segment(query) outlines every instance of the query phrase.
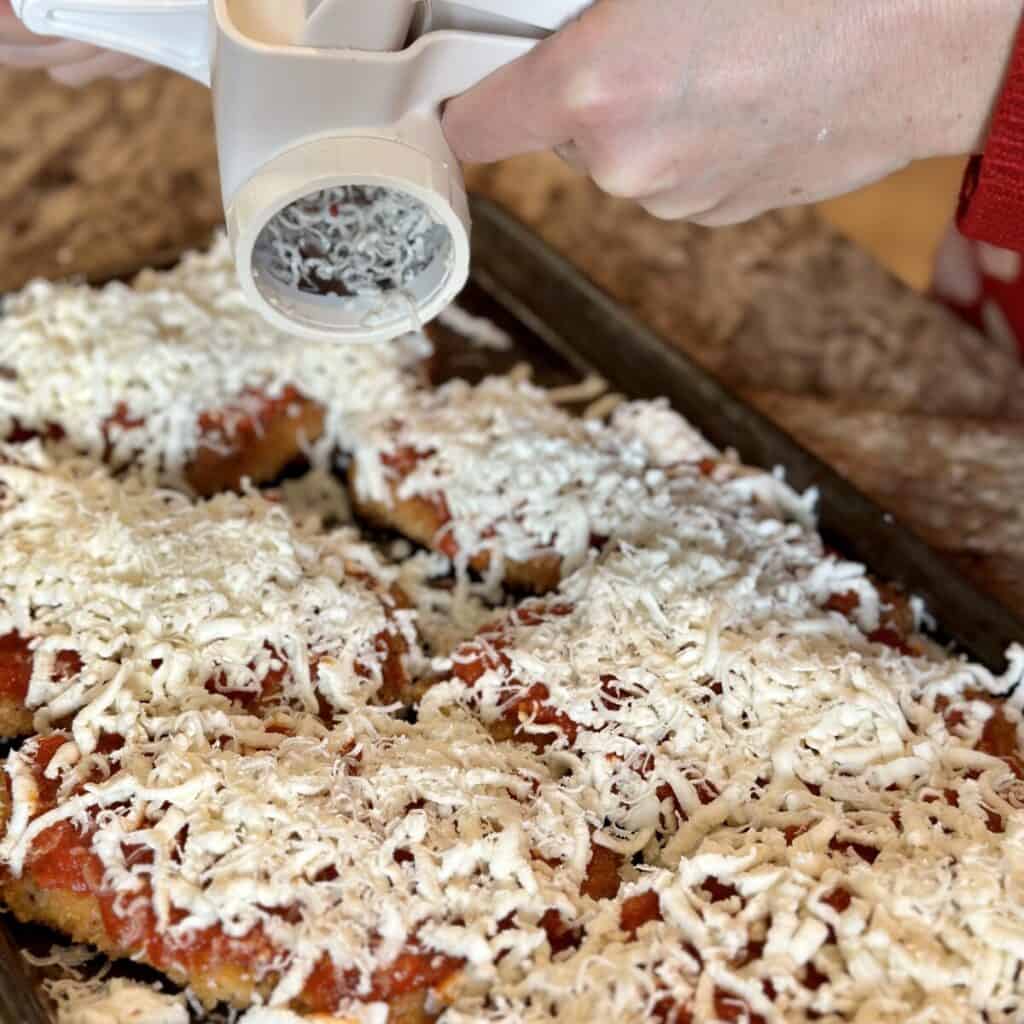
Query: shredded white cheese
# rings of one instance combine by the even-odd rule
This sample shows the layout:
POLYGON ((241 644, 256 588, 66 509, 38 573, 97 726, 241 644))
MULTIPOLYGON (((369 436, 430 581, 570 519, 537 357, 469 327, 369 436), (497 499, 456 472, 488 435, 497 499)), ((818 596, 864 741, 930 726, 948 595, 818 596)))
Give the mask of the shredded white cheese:
MULTIPOLYGON (((103 864, 105 885, 124 895, 124 914, 131 916, 133 899, 151 899, 164 935, 185 940, 195 930, 218 924, 228 936, 244 939, 257 926, 278 951, 275 957, 246 963, 260 977, 274 977, 270 1006, 288 1006, 322 956, 356 975, 354 1006, 379 968, 388 966, 413 944, 469 960, 468 972, 479 980, 529 960, 546 940, 540 918, 553 909, 572 921, 588 910, 578 892, 591 855, 583 815, 532 753, 494 745, 474 720, 456 713, 426 727, 406 725, 380 710, 349 713, 333 730, 290 735, 260 730, 250 719, 224 720, 215 741, 179 732, 152 742, 137 737, 119 753, 103 756, 106 780, 84 786, 74 769, 62 774, 67 797, 24 829, 9 826, 0 853, 17 872, 34 837, 58 820, 94 821, 92 848, 103 864), (126 859, 123 843, 152 850, 152 863, 141 866, 126 859)), ((30 741, 10 764, 28 764, 36 741, 30 741)))
POLYGON ((489 319, 471 314, 456 304, 452 304, 440 313, 437 319, 440 324, 455 332, 468 343, 482 349, 503 352, 513 348, 513 338, 489 319))
MULTIPOLYGON (((242 942, 258 928, 275 952, 251 962, 268 1002, 249 1011, 250 1024, 284 1024, 316 965, 326 958, 353 986, 335 1012, 342 1019, 383 1024, 389 1015, 373 984, 408 949, 459 962, 457 979, 428 998, 443 1024, 758 1020, 782 1024, 1010 1024, 1024 1018, 1024 784, 1008 759, 978 749, 994 724, 1020 749, 1021 700, 992 705, 1021 681, 1024 652, 1014 649, 1004 678, 927 644, 915 657, 869 639, 885 620, 884 598, 861 566, 827 555, 813 525, 813 495, 797 496, 778 474, 749 471, 712 449, 662 403, 620 405, 607 423, 573 420, 542 391, 514 377, 419 392, 400 363, 371 366, 356 407, 323 391, 335 440, 353 446, 363 499, 445 498, 462 578, 453 590, 439 584, 449 560, 421 553, 389 567, 350 531, 324 534, 324 519, 345 513, 336 499, 305 522, 254 493, 196 504, 131 474, 118 481, 89 461, 52 462, 37 444, 0 452, 0 635, 15 630, 31 640, 35 655, 29 699, 41 731, 68 730, 46 774, 61 787, 56 807, 43 806, 31 763, 39 739, 7 758, 10 806, 0 861, 15 877, 30 865, 35 841, 60 821, 82 827, 125 916, 147 905, 170 940, 213 926, 242 942), (484 549, 499 562, 556 552, 565 577, 558 593, 510 611, 489 608, 487 588, 465 581, 468 557, 484 549), (426 678, 419 628, 436 656, 413 722, 374 704, 381 683, 380 636, 401 638, 410 668, 426 678), (280 702, 250 710, 212 690, 249 691, 286 664, 280 702), (584 894, 590 868, 611 851, 621 890, 603 901, 584 894), (413 595, 415 610, 402 611, 385 594, 397 582, 413 595), (409 449, 418 455, 410 473, 392 473, 387 460, 409 449), (60 680, 57 655, 72 650, 83 666, 60 680), (520 708, 517 741, 493 740, 520 708), (125 738, 113 752, 97 741, 109 732, 125 738), (643 905, 639 929, 625 925, 643 905)), ((116 336, 121 297, 150 294, 157 352, 206 323, 248 323, 215 275, 228 272, 219 255, 195 258, 178 277, 144 276, 134 293, 38 293, 11 303, 20 325, 0 353, 6 367, 34 331, 88 364, 87 325, 116 336)), ((0 382, 0 410, 31 427, 29 380, 47 390, 40 361, 28 357, 0 382)), ((90 369, 62 424, 97 422, 82 394, 123 394, 90 369)), ((181 466, 189 448, 182 435, 156 458, 181 466)), ((299 360, 274 380, 302 387, 299 360)), ((145 392, 156 417, 168 391, 145 392)), ((249 341, 227 329, 236 356, 249 341)), ((212 398, 238 394, 239 376, 212 398)), ((181 381, 159 369, 165 390, 181 381)))
POLYGON ((121 979, 113 979, 108 982, 64 982, 56 991, 52 985, 51 990, 59 1005, 56 1024, 189 1024, 190 1019, 183 997, 165 995, 148 986, 121 979))
MULTIPOLYGON (((567 579, 542 622, 523 626, 509 616, 504 629, 454 653, 451 663, 469 665, 491 655, 490 667, 470 686, 455 678, 431 691, 419 709, 424 723, 460 704, 493 724, 517 701, 545 687, 545 704, 576 726, 575 741, 558 731, 542 756, 585 812, 596 841, 644 864, 624 869, 635 891, 657 891, 663 920, 649 923, 636 943, 623 943, 615 909, 590 928, 581 949, 525 978, 465 991, 449 1021, 645 1020, 668 994, 698 1020, 717 1020, 713 989, 731 993, 766 1020, 1009 1021, 1022 1011, 1024 828, 1020 783, 1003 760, 974 750, 992 707, 965 694, 1006 692, 1020 677, 1019 663, 1004 680, 948 655, 915 659, 868 641, 856 626, 819 606, 826 577, 843 593, 853 567, 823 557, 818 539, 800 526, 761 518, 702 480, 656 544, 612 549, 567 579), (939 697, 963 715, 962 725, 948 725, 939 697), (809 963, 823 982, 816 989, 805 985, 809 963), (849 898, 836 908, 827 899, 839 889, 849 898), (764 992, 768 981, 779 996, 774 1005, 764 992)), ((522 718, 522 738, 552 733, 552 724, 522 718)))
POLYGON ((362 185, 345 185, 317 191, 289 204, 268 222, 255 243, 253 261, 263 272, 282 284, 306 294, 337 297, 338 301, 410 288, 436 260, 449 258, 452 244, 450 230, 435 219, 426 204, 400 189, 362 185))
POLYGON ((375 556, 348 531, 325 534, 301 527, 282 507, 256 493, 195 502, 175 492, 154 490, 134 477, 117 480, 88 460, 52 463, 36 445, 0 449, 0 635, 16 632, 31 643, 34 655, 28 702, 42 731, 72 715, 75 738, 88 749, 103 730, 124 734, 141 703, 185 713, 230 705, 224 694, 257 697, 269 675, 281 676, 282 700, 315 714, 321 702, 339 712, 374 698, 385 681, 381 639, 408 650, 407 665, 414 668, 418 642, 410 613, 398 609, 375 578, 382 571, 375 556), (58 670, 60 652, 75 652, 81 665, 69 680, 58 670))
POLYGON ((0 440, 15 426, 44 433, 51 424, 61 428, 72 448, 118 465, 137 464, 150 479, 185 487, 184 473, 201 442, 200 416, 242 406, 247 391, 277 398, 289 386, 327 409, 325 433, 317 448, 324 459, 335 449, 347 447, 353 416, 402 403, 408 391, 419 384, 419 366, 431 349, 424 335, 411 335, 384 346, 352 346, 294 338, 267 325, 247 304, 237 283, 227 241, 221 237, 207 254, 191 254, 170 272, 144 272, 133 285, 111 284, 101 289, 39 281, 6 299, 0 326, 0 440), (132 425, 105 430, 107 420, 123 410, 132 425))
POLYGON ((46 971, 40 987, 56 1012, 56 1024, 190 1024, 185 995, 171 995, 154 986, 121 978, 110 978, 110 963, 96 965, 99 958, 97 952, 83 945, 54 946, 47 954, 40 956, 24 951, 22 955, 33 967, 46 971))
POLYGON ((451 520, 445 527, 458 549, 457 567, 462 570, 476 554, 490 553, 496 577, 505 561, 527 562, 542 555, 557 555, 566 574, 581 565, 594 539, 623 535, 644 521, 645 508, 663 508, 668 500, 663 469, 653 463, 646 444, 604 424, 575 418, 553 403, 549 394, 523 380, 490 377, 475 388, 457 380, 438 390, 414 393, 400 412, 388 409, 360 420, 355 447, 356 486, 361 500, 385 505, 418 497, 443 497, 451 520), (387 464, 389 457, 412 451, 418 459, 411 471, 398 473, 387 464))

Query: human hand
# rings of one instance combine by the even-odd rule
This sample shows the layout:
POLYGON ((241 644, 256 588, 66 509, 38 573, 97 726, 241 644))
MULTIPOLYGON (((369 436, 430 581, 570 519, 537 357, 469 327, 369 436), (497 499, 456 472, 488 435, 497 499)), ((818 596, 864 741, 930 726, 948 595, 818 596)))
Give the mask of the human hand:
POLYGON ((742 221, 771 208, 816 201, 868 184, 920 157, 976 151, 982 144, 1012 49, 1023 0, 858 0, 608 0, 599 0, 577 20, 446 107, 445 128, 456 155, 469 162, 488 162, 524 152, 553 148, 611 194, 639 200, 653 215, 711 225, 742 221))
POLYGON ((0 64, 28 68, 45 68, 53 79, 68 85, 80 86, 101 77, 127 78, 139 74, 148 67, 145 63, 129 56, 99 49, 82 43, 33 35, 14 14, 9 0, 0 0, 0 64))

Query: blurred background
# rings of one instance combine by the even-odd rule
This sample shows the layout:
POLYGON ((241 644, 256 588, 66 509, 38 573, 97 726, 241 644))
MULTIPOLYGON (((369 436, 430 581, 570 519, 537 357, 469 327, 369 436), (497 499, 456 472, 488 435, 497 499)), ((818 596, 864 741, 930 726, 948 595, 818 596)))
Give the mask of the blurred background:
POLYGON ((920 163, 869 189, 823 204, 820 208, 826 220, 870 251, 888 268, 913 287, 922 290, 928 285, 933 252, 954 209, 965 162, 957 158, 920 163))

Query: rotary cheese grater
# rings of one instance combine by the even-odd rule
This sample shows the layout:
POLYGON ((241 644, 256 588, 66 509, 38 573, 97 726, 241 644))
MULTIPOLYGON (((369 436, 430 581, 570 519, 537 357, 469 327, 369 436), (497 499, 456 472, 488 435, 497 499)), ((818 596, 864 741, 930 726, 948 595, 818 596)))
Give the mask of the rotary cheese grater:
POLYGON ((74 0, 12 0, 15 11, 30 30, 126 52, 183 73, 212 87, 226 221, 243 290, 266 319, 292 334, 343 341, 377 341, 393 337, 433 319, 465 286, 470 262, 470 221, 462 173, 441 131, 441 105, 524 52, 590 5, 586 0, 74 0))

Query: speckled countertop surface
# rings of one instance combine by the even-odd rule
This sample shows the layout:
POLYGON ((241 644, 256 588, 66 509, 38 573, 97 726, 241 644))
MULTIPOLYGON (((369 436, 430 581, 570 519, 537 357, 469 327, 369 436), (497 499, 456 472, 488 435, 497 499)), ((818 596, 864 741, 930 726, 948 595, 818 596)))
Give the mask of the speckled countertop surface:
MULTIPOLYGON (((630 204, 603 196, 552 157, 530 157, 469 172, 470 186, 507 206, 669 340, 687 350, 879 500, 1024 616, 1024 373, 1014 354, 978 336, 897 282, 808 211, 788 211, 736 228, 713 231, 655 221, 630 204)), ((0 71, 4 131, 0 147, 0 289, 9 291, 34 276, 80 275, 99 280, 172 260, 185 246, 201 244, 221 218, 208 95, 191 83, 156 71, 129 83, 101 83, 83 92, 67 91, 36 75, 0 71)))

